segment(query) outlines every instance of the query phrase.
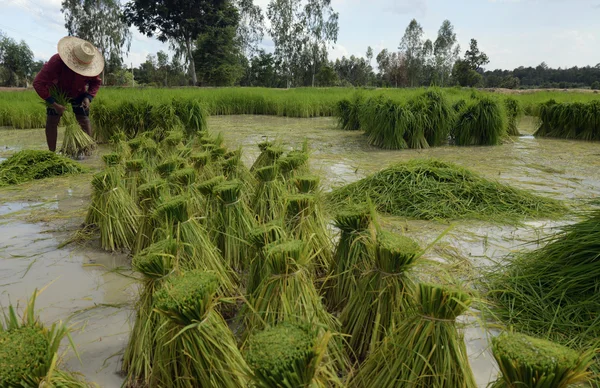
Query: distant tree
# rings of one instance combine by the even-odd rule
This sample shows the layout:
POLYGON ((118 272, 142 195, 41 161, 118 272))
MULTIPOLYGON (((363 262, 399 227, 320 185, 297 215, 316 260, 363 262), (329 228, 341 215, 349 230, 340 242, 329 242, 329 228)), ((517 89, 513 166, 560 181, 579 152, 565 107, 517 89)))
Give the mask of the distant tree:
POLYGON ((459 55, 460 47, 457 43, 456 35, 454 32, 454 28, 449 20, 444 20, 438 32, 438 36, 434 43, 434 47, 433 51, 435 60, 435 69, 439 85, 443 86, 447 85, 455 62, 459 55))
POLYGON ((472 38, 470 42, 470 47, 465 53, 465 58, 464 56, 465 61, 469 64, 470 68, 476 71, 480 71, 483 66, 489 63, 489 59, 487 55, 479 50, 477 40, 472 38))
POLYGON ((424 60, 423 37, 423 30, 420 24, 413 18, 407 27, 407 28, 399 46, 399 48, 403 53, 405 59, 407 72, 410 87, 418 86, 423 68, 424 60))
POLYGON ((37 60, 39 61, 35 61, 32 66, 31 71, 32 76, 38 75, 37 74, 42 68, 45 63, 45 61, 41 60, 37 60))
POLYGON ((320 67, 319 72, 316 77, 317 85, 323 87, 328 87, 337 85, 339 81, 337 74, 332 66, 326 65, 320 67))
POLYGON ((134 76, 130 70, 124 69, 120 69, 112 73, 107 74, 106 76, 105 85, 116 86, 130 87, 135 85, 134 80, 134 76))
POLYGON ((387 49, 384 49, 377 55, 376 60, 378 64, 379 75, 382 86, 388 86, 399 87, 408 85, 408 79, 406 63, 403 53, 399 52, 389 53, 387 49))
POLYGON ((249 82, 250 86, 273 87, 285 87, 285 80, 282 79, 278 73, 279 65, 274 55, 270 53, 266 53, 264 50, 260 50, 257 55, 252 58, 250 62, 249 74, 249 82))
POLYGON ((600 90, 600 81, 594 81, 591 85, 591 89, 594 90, 600 90))
POLYGON ((303 20, 308 37, 307 44, 311 54, 312 82, 314 88, 318 63, 326 59, 326 54, 329 44, 336 43, 339 29, 338 24, 339 14, 332 9, 331 0, 308 0, 304 7, 303 20))
POLYGON ((368 46, 366 54, 367 62, 368 60, 368 62, 370 66, 374 55, 373 50, 371 47, 372 46, 368 46))
POLYGON ((267 9, 267 14, 271 24, 269 31, 275 45, 274 55, 280 63, 281 69, 286 79, 287 87, 291 86, 293 78, 293 65, 299 58, 306 42, 306 36, 304 32, 303 18, 300 0, 271 0, 267 9))
POLYGON ((239 22, 237 26, 236 37, 237 43, 245 56, 250 57, 256 53, 258 45, 262 40, 265 32, 264 17, 261 7, 254 4, 252 0, 236 0, 235 5, 239 14, 239 22))
POLYGON ((344 56, 340 59, 337 59, 334 64, 334 67, 341 83, 344 84, 356 86, 365 86, 369 84, 374 77, 373 70, 366 59, 352 55, 348 58, 344 56))
POLYGON ((33 53, 27 44, 22 40, 19 44, 13 39, 4 35, 0 32, 0 66, 3 70, 1 80, 3 86, 28 86, 28 82, 32 75, 32 69, 34 64, 33 57, 33 53))
POLYGON ((123 54, 129 52, 131 40, 131 33, 128 26, 123 17, 123 10, 119 0, 62 0, 61 10, 65 18, 65 27, 69 34, 90 41, 99 49, 106 61, 106 71, 110 72, 121 67, 123 54))
POLYGON ((157 75, 165 87, 168 86, 168 78, 170 70, 169 67, 169 59, 168 54, 161 50, 157 52, 156 59, 157 57, 157 75))
POLYGON ((466 60, 460 59, 455 62, 452 73, 452 77, 459 85, 469 87, 474 87, 482 85, 483 80, 483 76, 473 69, 471 63, 466 60))

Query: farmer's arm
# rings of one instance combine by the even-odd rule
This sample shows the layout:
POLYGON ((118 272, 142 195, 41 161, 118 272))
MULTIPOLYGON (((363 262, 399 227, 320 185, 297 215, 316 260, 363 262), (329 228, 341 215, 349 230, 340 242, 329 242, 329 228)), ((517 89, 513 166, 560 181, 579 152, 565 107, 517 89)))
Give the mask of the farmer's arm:
POLYGON ((95 96, 100 87, 101 83, 101 78, 98 76, 95 77, 90 79, 88 83, 88 89, 83 98, 82 103, 84 107, 84 108, 89 109, 89 105, 92 100, 95 96))
POLYGON ((59 78, 63 63, 57 53, 47 62, 44 65, 40 71, 36 76, 33 83, 33 86, 39 96, 50 104, 55 104, 55 99, 50 94, 50 90, 54 85, 53 81, 59 78))

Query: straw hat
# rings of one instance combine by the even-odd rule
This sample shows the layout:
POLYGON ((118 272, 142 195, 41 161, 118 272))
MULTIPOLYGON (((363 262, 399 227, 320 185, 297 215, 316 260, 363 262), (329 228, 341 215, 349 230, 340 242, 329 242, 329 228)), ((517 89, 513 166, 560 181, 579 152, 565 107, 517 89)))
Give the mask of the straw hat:
POLYGON ((79 38, 71 36, 68 36, 61 39, 58 43, 58 53, 63 62, 74 72, 83 76, 90 77, 94 77, 98 75, 103 71, 104 65, 104 59, 101 54, 94 45, 89 42, 79 38))

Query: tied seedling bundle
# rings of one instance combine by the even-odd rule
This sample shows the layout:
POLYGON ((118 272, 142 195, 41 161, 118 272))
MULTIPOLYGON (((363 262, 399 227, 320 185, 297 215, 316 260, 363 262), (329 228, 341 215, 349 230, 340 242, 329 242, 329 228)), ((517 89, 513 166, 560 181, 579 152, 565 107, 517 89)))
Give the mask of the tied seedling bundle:
MULTIPOLYGON (((419 122, 414 124, 419 124, 419 132, 423 134, 428 145, 432 147, 441 146, 447 142, 454 120, 454 112, 449 102, 442 91, 438 89, 434 89, 428 91, 409 102, 409 106, 414 116, 424 118, 419 122)), ((414 149, 420 147, 410 147, 414 149)), ((408 143, 414 142, 414 140, 408 143)))
POLYGON ((327 332, 321 336, 307 324, 281 323, 252 335, 248 341, 245 357, 252 372, 252 385, 258 388, 297 387, 341 387, 342 385, 331 366, 326 363, 327 344, 331 335, 327 332))
POLYGON ((170 155, 177 154, 179 147, 183 145, 184 135, 183 131, 179 130, 165 131, 165 136, 160 143, 161 148, 165 155, 170 155))
POLYGON ((436 387, 473 388, 477 386, 469 364, 463 337, 457 330, 455 321, 457 317, 465 312, 470 302, 469 296, 462 292, 426 284, 419 284, 416 296, 417 311, 413 316, 403 321, 375 352, 371 353, 357 373, 350 381, 349 386, 365 388, 396 387, 427 388, 436 387))
POLYGON ((168 176, 168 181, 170 184, 171 193, 175 195, 184 195, 182 194, 193 195, 193 185, 197 180, 197 173, 195 169, 191 167, 184 167, 186 168, 181 168, 174 171, 168 176))
POLYGON ((173 99, 172 103, 175 109, 175 113, 180 120, 182 124, 187 137, 190 138, 199 132, 204 133, 207 129, 208 110, 196 99, 191 100, 177 99, 173 99))
POLYGON ((218 277, 212 273, 197 271, 190 271, 178 276, 170 276, 163 282, 163 286, 155 293, 154 307, 168 322, 164 328, 164 335, 158 337, 155 356, 152 368, 153 374, 150 385, 188 388, 199 387, 215 387, 234 388, 245 387, 250 371, 236 345, 236 341, 226 322, 215 309, 218 303, 216 292, 221 287, 218 277))
POLYGON ((298 176, 294 179, 294 183, 298 193, 303 194, 312 194, 319 195, 319 189, 320 179, 318 176, 308 175, 304 175, 302 176, 298 176))
POLYGON ((484 145, 498 145, 506 134, 506 124, 505 115, 499 102, 489 97, 478 97, 469 104, 459 113, 454 129, 454 136, 455 144, 461 146, 484 145))
POLYGON ((10 185, 18 184, 33 180, 41 179, 58 176, 83 173, 84 169, 81 165, 69 159, 48 151, 23 150, 14 154, 0 164, 0 187, 10 185))
POLYGON ((220 225, 219 220, 220 202, 213 189, 227 180, 223 175, 218 175, 196 184, 194 188, 197 194, 193 198, 199 209, 203 209, 202 213, 205 217, 205 226, 213 242, 217 244, 219 236, 219 229, 220 225))
POLYGON ((151 138, 146 136, 141 136, 133 140, 140 139, 140 143, 138 148, 132 152, 132 158, 136 159, 140 158, 145 160, 148 166, 154 167, 162 158, 162 154, 157 143, 151 138))
POLYGON ((21 319, 20 320, 12 304, 4 316, 4 320, 0 320, 0 387, 52 387, 85 388, 90 386, 76 375, 60 369, 60 358, 58 353, 61 342, 64 338, 68 338, 70 345, 76 353, 75 347, 69 333, 69 329, 61 322, 54 323, 50 328, 45 327, 36 316, 35 309, 35 301, 38 294, 37 289, 28 303, 21 319))
POLYGON ((414 267, 419 251, 418 245, 411 239, 386 232, 380 232, 377 236, 377 244, 372 267, 363 273, 361 277, 356 279, 358 283, 340 317, 343 332, 351 336, 347 341, 357 360, 361 361, 374 352, 388 334, 404 320, 411 308, 411 296, 414 290, 413 282, 409 276, 410 271, 414 267))
POLYGON ((289 181, 292 178, 296 176, 309 173, 308 162, 309 158, 307 142, 305 142, 302 149, 289 151, 286 155, 277 160, 277 165, 280 173, 283 178, 289 181))
POLYGON ((307 242, 310 254, 315 257, 313 265, 316 272, 322 274, 326 274, 332 261, 332 245, 325 221, 322 215, 318 210, 315 196, 310 194, 299 194, 288 196, 286 203, 286 212, 285 216, 287 229, 293 238, 307 242))
POLYGON ((139 225, 134 248, 132 252, 137 253, 148 247, 154 240, 154 233, 158 226, 158 222, 154 218, 154 213, 158 205, 162 202, 164 197, 168 191, 167 183, 164 180, 156 179, 140 186, 137 190, 139 206, 141 210, 139 225))
POLYGON ((373 251, 372 247, 373 243, 372 220, 370 208, 364 207, 358 207, 351 210, 338 213, 334 219, 334 224, 341 232, 339 240, 335 249, 326 287, 326 297, 329 308, 333 310, 341 310, 345 305, 349 297, 355 291, 359 276, 371 268, 373 251))
POLYGON ((248 240, 251 248, 250 253, 251 260, 246 285, 246 294, 252 295, 260 283, 264 274, 264 266, 266 262, 265 247, 286 238, 284 227, 277 221, 273 221, 268 223, 257 226, 248 234, 248 240))
POLYGON ((172 156, 162 160, 162 162, 156 166, 156 171, 163 179, 167 179, 172 173, 179 169, 185 168, 187 164, 186 159, 176 156, 172 156))
POLYGON ((258 185, 252 200, 252 204, 257 220, 261 223, 265 223, 279 218, 283 215, 284 205, 284 194, 286 191, 284 184, 278 179, 278 172, 276 164, 270 166, 262 167, 255 170, 255 173, 258 179, 258 185))
POLYGON ((156 349, 156 341, 161 334, 160 329, 162 321, 160 315, 153 308, 153 299, 156 291, 165 277, 173 272, 177 265, 178 252, 181 248, 174 239, 168 238, 152 245, 133 257, 132 268, 142 276, 142 282, 139 292, 139 297, 135 307, 135 322, 123 358, 122 369, 127 375, 128 385, 136 386, 136 384, 148 385, 152 374, 152 364, 156 349))
POLYGON ((433 159, 427 160, 415 160, 393 165, 361 180, 334 190, 327 198, 334 209, 342 209, 350 205, 366 204, 368 197, 378 211, 390 215, 429 220, 436 219, 459 219, 470 218, 497 221, 516 221, 529 217, 546 217, 555 218, 565 213, 566 207, 558 201, 535 195, 525 190, 519 189, 491 180, 486 179, 476 173, 453 164, 433 159))
POLYGON ((122 169, 118 167, 108 167, 102 172, 95 174, 92 179, 92 201, 86 217, 86 225, 96 225, 100 233, 100 241, 103 249, 113 251, 124 249, 130 250, 134 247, 140 219, 140 210, 132 198, 122 185, 122 169))
POLYGON ((138 188, 142 185, 146 183, 147 177, 146 167, 146 163, 144 159, 130 159, 125 162, 125 169, 126 173, 125 182, 125 186, 128 192, 134 201, 138 202, 138 188))
POLYGON ((65 129, 64 135, 60 151, 64 155, 74 158, 82 158, 86 156, 90 156, 96 148, 96 142, 87 133, 82 130, 78 124, 68 124, 65 129))
POLYGON ((569 139, 586 140, 600 140, 600 101, 593 100, 586 103, 578 102, 557 103, 553 100, 550 100, 540 105, 539 110, 540 125, 534 136, 538 137, 552 137, 569 139))
POLYGON ((356 93, 352 99, 341 99, 336 105, 335 114, 338 120, 339 127, 345 130, 357 130, 361 129, 360 114, 364 100, 363 94, 356 93))
POLYGON ((518 128, 519 119, 523 116, 524 112, 522 107, 520 103, 517 99, 510 97, 504 98, 504 106, 506 111, 507 121, 507 134, 510 136, 519 136, 520 134, 518 128))
POLYGON ((493 354, 499 366, 500 376, 490 387, 495 388, 515 387, 534 388, 565 388, 577 386, 588 383, 592 375, 589 369, 595 352, 588 351, 581 354, 573 350, 546 340, 531 337, 516 333, 503 333, 496 337, 492 338, 492 346, 493 354))
POLYGON ((283 155, 284 151, 282 147, 272 142, 266 141, 258 144, 258 148, 259 148, 261 152, 253 164, 250 170, 253 171, 260 168, 274 165, 281 156, 283 155))

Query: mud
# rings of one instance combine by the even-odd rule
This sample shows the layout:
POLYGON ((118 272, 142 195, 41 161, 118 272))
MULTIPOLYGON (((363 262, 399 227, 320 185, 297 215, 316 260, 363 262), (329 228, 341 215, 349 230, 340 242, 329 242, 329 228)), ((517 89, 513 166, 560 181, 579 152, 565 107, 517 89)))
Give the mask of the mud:
MULTIPOLYGON (((44 288, 36 305, 43 321, 68 320, 75 330, 73 337, 82 360, 81 364, 70 350, 66 354, 68 368, 83 374, 101 387, 119 387, 123 379, 118 375, 120 354, 126 345, 129 328, 128 320, 134 300, 134 282, 129 276, 129 260, 125 255, 104 253, 92 242, 89 246, 57 248, 81 225, 89 201, 91 173, 102 164, 97 155, 85 162, 92 172, 78 176, 57 178, 0 189, 0 304, 5 307, 9 301, 22 303, 37 289, 44 288)), ((306 138, 311 150, 311 168, 320 174, 326 189, 357 180, 393 163, 420 157, 433 157, 465 166, 487 177, 567 201, 575 207, 597 198, 600 191, 600 152, 597 144, 562 140, 536 139, 526 134, 532 134, 532 122, 524 120, 519 130, 526 135, 496 147, 444 147, 422 150, 384 151, 369 146, 361 133, 336 130, 333 118, 297 119, 262 116, 222 116, 209 119, 210 130, 223 133, 228 147, 244 147, 244 161, 251 163, 258 154, 257 143, 265 139, 275 139, 290 147, 299 147, 306 138)), ((446 263, 458 279, 469 284, 478 274, 478 269, 512 252, 537 247, 536 240, 551 233, 552 229, 572 220, 553 222, 545 220, 530 221, 518 226, 499 225, 482 222, 459 222, 453 223, 414 221, 387 217, 380 220, 385 228, 400 230, 416 239, 425 248, 444 235, 427 253, 426 258, 446 263)), ((496 334, 484 325, 476 311, 463 319, 466 325, 465 337, 471 363, 479 385, 483 387, 496 375, 495 363, 488 350, 488 336, 496 334)), ((0 130, 0 157, 5 158, 22 148, 45 149, 44 130, 0 130)))

